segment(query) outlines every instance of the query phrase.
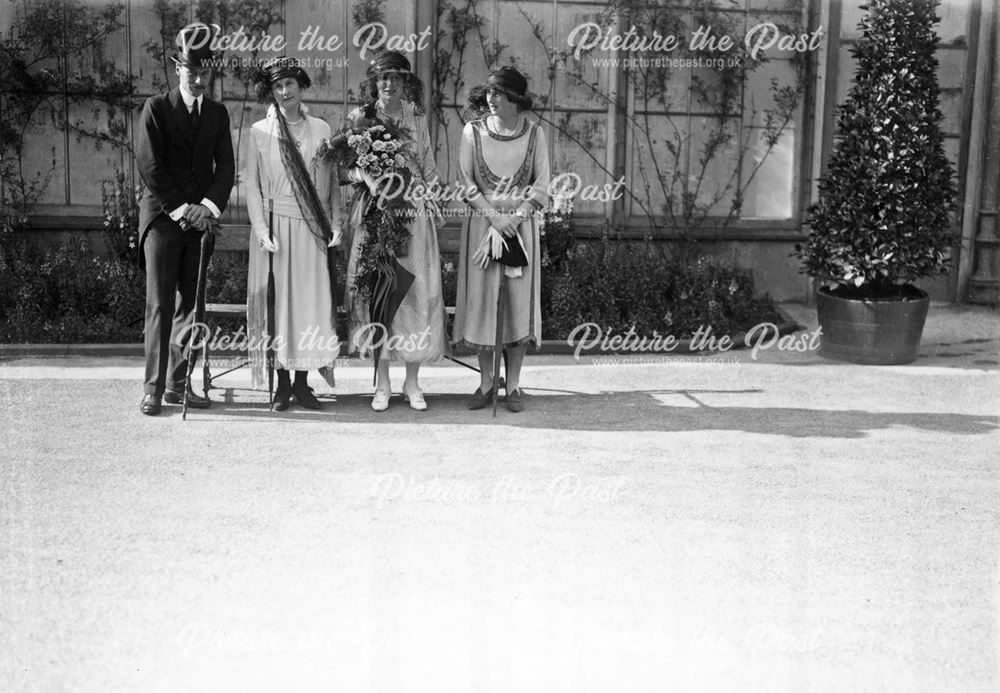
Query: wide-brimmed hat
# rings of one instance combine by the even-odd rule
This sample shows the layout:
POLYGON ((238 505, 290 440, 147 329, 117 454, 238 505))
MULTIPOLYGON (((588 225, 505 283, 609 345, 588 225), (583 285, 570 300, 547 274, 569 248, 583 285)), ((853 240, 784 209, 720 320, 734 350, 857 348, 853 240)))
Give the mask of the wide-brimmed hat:
POLYGON ((504 66, 490 73, 485 83, 470 90, 469 95, 469 108, 476 112, 484 112, 489 110, 486 98, 487 91, 495 91, 502 93, 522 110, 532 109, 533 97, 528 93, 526 77, 515 68, 511 66, 504 66))
POLYGON ((311 79, 302 67, 298 59, 292 57, 280 56, 266 61, 258 66, 251 78, 251 82, 259 101, 264 102, 271 100, 271 88, 275 82, 288 77, 294 78, 303 89, 311 87, 311 79))
POLYGON ((373 57, 368 66, 366 72, 367 77, 377 77, 381 74, 388 73, 412 74, 412 68, 409 59, 404 55, 398 52, 386 50, 380 52, 373 57))
POLYGON ((423 100, 423 83, 412 71, 411 63, 405 55, 396 51, 384 50, 375 55, 370 62, 366 70, 366 75, 360 86, 360 99, 364 102, 377 97, 378 90, 376 82, 379 76, 388 73, 398 74, 402 79, 404 92, 406 100, 421 108, 423 100))
POLYGON ((205 67, 205 62, 219 57, 211 48, 212 41, 218 32, 218 28, 201 23, 195 23, 184 27, 178 34, 175 40, 177 50, 171 58, 177 65, 190 68, 205 67))

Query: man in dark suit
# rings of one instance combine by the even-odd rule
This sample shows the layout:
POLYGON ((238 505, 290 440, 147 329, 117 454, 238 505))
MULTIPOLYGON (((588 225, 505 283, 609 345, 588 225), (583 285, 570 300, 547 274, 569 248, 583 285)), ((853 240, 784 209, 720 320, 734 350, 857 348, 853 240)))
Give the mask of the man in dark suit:
POLYGON ((152 97, 145 103, 137 133, 136 164, 146 187, 140 206, 141 255, 145 263, 147 284, 144 345, 146 361, 144 391, 140 409, 143 414, 158 415, 162 402, 180 403, 187 387, 189 407, 208 408, 211 400, 194 394, 187 380, 187 362, 184 356, 184 343, 178 343, 178 337, 188 337, 194 316, 201 234, 209 231, 210 221, 219 217, 227 204, 235 179, 235 164, 227 109, 206 96, 212 75, 211 28, 197 24, 185 28, 178 37, 178 51, 173 60, 181 85, 168 93, 152 97))

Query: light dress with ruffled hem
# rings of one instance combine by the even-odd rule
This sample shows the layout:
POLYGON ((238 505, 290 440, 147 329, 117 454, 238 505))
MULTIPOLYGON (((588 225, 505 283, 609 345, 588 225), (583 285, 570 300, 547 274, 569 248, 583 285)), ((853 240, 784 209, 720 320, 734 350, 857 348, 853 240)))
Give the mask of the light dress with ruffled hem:
MULTIPOLYGON (((272 256, 275 282, 275 357, 277 367, 289 370, 319 370, 328 384, 333 385, 333 368, 341 347, 336 335, 336 314, 328 267, 326 244, 312 233, 303 217, 281 159, 278 139, 279 125, 273 104, 264 119, 254 123, 250 131, 245 172, 247 206, 251 224, 248 277, 248 338, 252 387, 267 388, 266 371, 267 292, 269 261, 272 256), (268 234, 269 213, 273 206, 273 221, 271 231, 278 246, 278 252, 270 253, 260 247, 258 233, 268 234)), ((325 212, 334 226, 340 226, 340 191, 332 164, 314 160, 318 147, 332 132, 324 120, 305 115, 305 125, 291 129, 325 212)))

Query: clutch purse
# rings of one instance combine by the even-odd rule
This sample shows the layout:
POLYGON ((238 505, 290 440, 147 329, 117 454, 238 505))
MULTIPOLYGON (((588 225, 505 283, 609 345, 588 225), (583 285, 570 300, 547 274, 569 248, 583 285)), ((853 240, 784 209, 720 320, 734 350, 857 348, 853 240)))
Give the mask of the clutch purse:
POLYGON ((500 257, 494 259, 504 265, 510 267, 526 267, 529 263, 523 244, 519 234, 515 233, 513 237, 505 239, 506 242, 501 246, 502 249, 500 257))

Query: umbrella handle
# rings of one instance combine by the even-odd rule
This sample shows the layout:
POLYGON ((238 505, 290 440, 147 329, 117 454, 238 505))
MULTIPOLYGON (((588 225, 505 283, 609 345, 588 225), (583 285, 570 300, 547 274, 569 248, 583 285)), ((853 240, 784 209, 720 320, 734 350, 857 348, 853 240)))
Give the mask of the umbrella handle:
POLYGON ((500 267, 500 282, 498 293, 496 314, 497 318, 496 323, 496 333, 493 357, 493 375, 492 397, 493 417, 496 417, 497 407, 497 398, 499 387, 499 382, 500 362, 502 350, 503 334, 503 323, 505 303, 506 277, 502 267, 500 267))

